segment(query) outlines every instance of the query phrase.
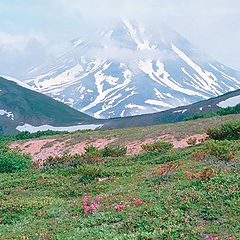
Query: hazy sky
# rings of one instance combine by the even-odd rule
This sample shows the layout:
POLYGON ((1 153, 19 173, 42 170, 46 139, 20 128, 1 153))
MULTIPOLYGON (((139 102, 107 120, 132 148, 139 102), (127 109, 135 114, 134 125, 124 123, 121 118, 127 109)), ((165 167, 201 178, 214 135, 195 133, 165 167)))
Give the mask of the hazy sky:
POLYGON ((120 17, 133 19, 137 21, 150 23, 156 27, 159 22, 164 22, 183 35, 191 42, 217 60, 236 69, 240 70, 240 0, 10 0, 0 0, 0 74, 5 70, 10 73, 18 68, 26 68, 33 64, 43 62, 49 55, 59 51, 64 44, 74 38, 83 36, 88 36, 100 27, 109 25, 119 20, 120 17))

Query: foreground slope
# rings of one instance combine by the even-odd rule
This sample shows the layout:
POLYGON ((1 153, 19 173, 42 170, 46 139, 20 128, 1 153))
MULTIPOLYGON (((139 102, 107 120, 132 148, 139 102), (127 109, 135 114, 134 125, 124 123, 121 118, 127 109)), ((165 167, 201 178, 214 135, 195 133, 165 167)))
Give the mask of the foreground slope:
MULTIPOLYGON (((72 165, 68 165, 70 158, 66 155, 62 158, 49 159, 49 164, 45 164, 45 169, 33 167, 23 172, 0 174, 0 239, 97 239, 102 240, 115 239, 144 240, 167 239, 212 240, 219 239, 234 240, 239 239, 239 190, 240 180, 239 176, 240 142, 236 141, 212 142, 205 143, 198 146, 181 149, 172 149, 165 152, 153 152, 127 157, 114 157, 97 158, 92 155, 82 158, 78 154, 72 165)), ((193 130, 191 126, 182 128, 170 125, 178 136, 193 130)), ((128 137, 138 134, 139 140, 143 140, 140 131, 134 133, 129 130, 128 137)), ((150 132, 150 128, 145 128, 150 135, 156 132, 150 132)), ((222 119, 214 121, 219 123, 222 119)), ((94 135, 97 137, 99 131, 94 135)), ((115 134, 114 129, 111 134, 115 134)), ((2 147, 0 143, 0 152, 2 147)))
POLYGON ((73 109, 68 106, 40 93, 31 90, 21 86, 16 83, 12 81, 7 80, 3 78, 0 78, 0 124, 1 130, 0 134, 12 134, 17 132, 16 128, 21 125, 28 124, 35 126, 47 125, 60 126, 68 126, 82 124, 86 124, 93 123, 94 119, 91 117, 78 111, 73 109))
POLYGON ((79 39, 72 41, 72 45, 55 60, 34 68, 22 78, 37 90, 54 98, 64 102, 77 109, 98 118, 121 117, 157 112, 189 104, 220 95, 240 88, 240 73, 211 58, 197 49, 179 34, 172 31, 167 27, 159 25, 158 30, 135 23, 131 23, 123 20, 116 25, 102 31, 92 38, 83 40, 79 39))

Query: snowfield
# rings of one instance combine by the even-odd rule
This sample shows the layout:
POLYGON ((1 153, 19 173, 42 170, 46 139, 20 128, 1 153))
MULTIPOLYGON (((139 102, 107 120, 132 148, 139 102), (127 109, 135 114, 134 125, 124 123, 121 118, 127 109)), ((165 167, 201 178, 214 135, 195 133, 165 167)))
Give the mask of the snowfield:
POLYGON ((80 125, 65 127, 55 127, 50 125, 34 126, 31 125, 26 123, 27 124, 25 124, 21 126, 16 127, 17 130, 21 132, 26 131, 32 133, 40 131, 45 131, 49 130, 56 131, 65 131, 72 132, 80 130, 94 130, 102 127, 103 125, 104 124, 94 125, 96 124, 84 125, 80 125))
POLYGON ((11 112, 9 112, 5 110, 0 109, 0 116, 4 116, 5 114, 9 119, 10 117, 13 122, 14 119, 14 114, 11 112))
POLYGON ((218 103, 217 105, 222 108, 233 107, 237 105, 238 104, 240 104, 240 95, 238 96, 234 96, 236 97, 229 98, 226 100, 218 103))

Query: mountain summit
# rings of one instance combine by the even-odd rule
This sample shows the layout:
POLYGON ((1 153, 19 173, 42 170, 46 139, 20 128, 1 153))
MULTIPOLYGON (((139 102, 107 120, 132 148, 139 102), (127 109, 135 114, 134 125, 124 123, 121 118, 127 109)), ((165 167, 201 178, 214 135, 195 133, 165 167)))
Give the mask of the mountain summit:
POLYGON ((217 96, 236 89, 240 88, 240 73, 210 58, 202 53, 181 36, 165 27, 160 26, 158 32, 128 21, 122 21, 113 28, 98 34, 96 38, 86 40, 78 39, 73 40, 71 47, 67 50, 53 62, 32 69, 26 82, 35 89, 56 99, 68 104, 74 108, 98 118, 122 117, 161 111, 193 103, 202 100, 217 96))

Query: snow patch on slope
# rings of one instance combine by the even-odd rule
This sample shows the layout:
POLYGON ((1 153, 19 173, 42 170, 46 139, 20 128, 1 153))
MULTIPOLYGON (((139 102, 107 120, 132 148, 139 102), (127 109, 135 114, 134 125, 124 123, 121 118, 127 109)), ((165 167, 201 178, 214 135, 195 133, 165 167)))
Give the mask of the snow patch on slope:
POLYGON ((5 115, 9 118, 11 118, 11 120, 14 120, 14 114, 11 112, 5 111, 7 110, 1 110, 0 108, 0 116, 4 116, 5 115))
POLYGON ((238 104, 240 104, 240 95, 238 96, 232 97, 227 99, 227 100, 219 102, 217 105, 218 106, 222 108, 233 107, 237 105, 238 104))
POLYGON ((25 124, 21 126, 17 126, 16 129, 21 132, 26 131, 32 133, 40 131, 45 131, 49 130, 56 131, 65 131, 72 132, 80 130, 94 130, 103 126, 103 124, 95 125, 96 124, 84 125, 78 125, 66 127, 56 127, 49 125, 33 126, 29 124, 25 123, 27 124, 25 124))
POLYGON ((201 78, 202 79, 198 79, 201 81, 203 87, 211 91, 213 90, 216 93, 214 94, 220 95, 221 93, 216 88, 216 86, 220 87, 219 86, 216 81, 217 79, 212 73, 203 71, 201 67, 195 63, 182 51, 173 44, 172 43, 172 48, 175 53, 184 61, 193 69, 196 71, 201 78))
POLYGON ((182 113, 182 114, 186 112, 187 110, 188 109, 184 109, 182 110, 177 110, 172 112, 175 113, 182 113))

